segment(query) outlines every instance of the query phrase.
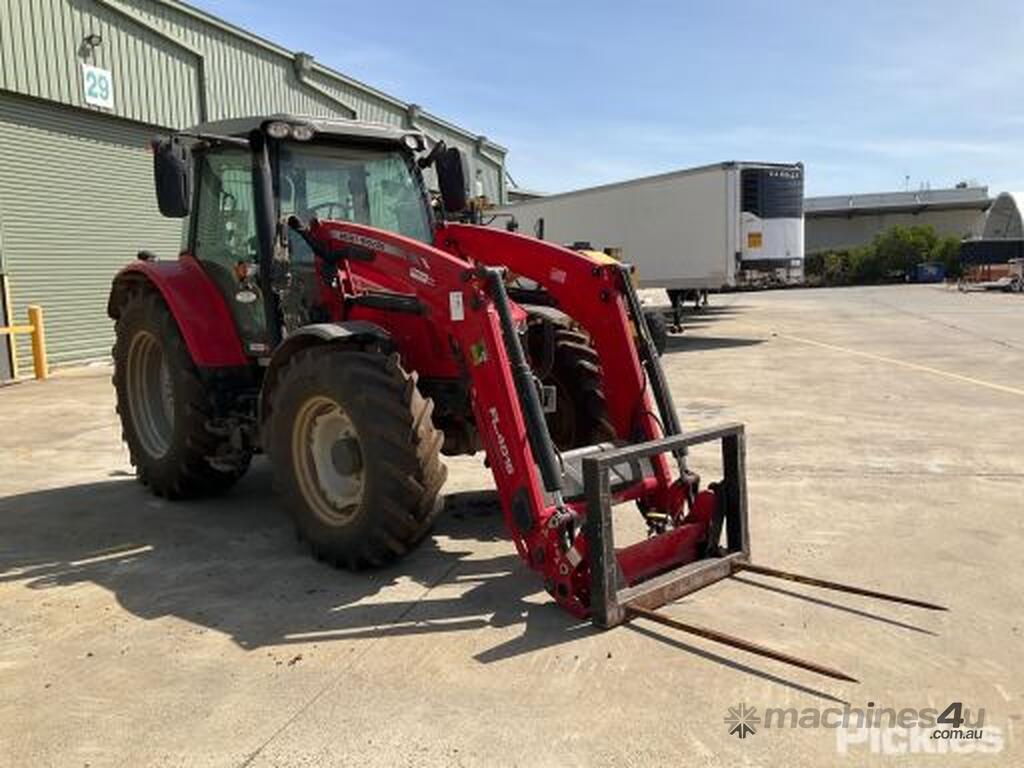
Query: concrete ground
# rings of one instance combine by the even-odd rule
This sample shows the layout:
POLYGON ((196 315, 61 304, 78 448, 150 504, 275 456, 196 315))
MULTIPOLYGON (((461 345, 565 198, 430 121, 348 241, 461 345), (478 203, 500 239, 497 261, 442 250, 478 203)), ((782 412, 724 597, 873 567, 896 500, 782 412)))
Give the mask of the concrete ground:
POLYGON ((692 317, 663 359, 686 427, 737 419, 746 423, 754 561, 941 602, 951 611, 935 613, 749 576, 720 583, 665 609, 669 614, 834 665, 862 681, 842 683, 641 621, 604 633, 572 620, 551 604, 504 537, 483 466, 471 458, 451 462, 449 509, 431 540, 393 569, 353 576, 314 562, 301 549, 271 493, 268 467, 262 462, 224 499, 170 504, 149 496, 134 481, 119 437, 107 367, 84 368, 0 391, 0 766, 542 765, 826 765, 845 763, 1020 764, 1024 569, 1020 449, 1024 441, 1024 301, 1019 296, 964 294, 929 286, 790 291, 713 297, 709 311, 692 317), (724 723, 730 707, 794 707, 802 714, 829 707, 943 709, 954 700, 985 712, 983 741, 954 745, 899 731, 764 727, 741 740, 724 723))

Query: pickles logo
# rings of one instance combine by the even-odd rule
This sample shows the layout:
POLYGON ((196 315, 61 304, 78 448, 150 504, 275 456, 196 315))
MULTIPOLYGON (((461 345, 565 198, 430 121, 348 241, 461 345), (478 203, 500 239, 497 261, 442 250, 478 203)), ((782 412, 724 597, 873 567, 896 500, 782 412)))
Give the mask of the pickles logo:
POLYGON ((724 721, 729 728, 729 734, 734 735, 741 739, 745 739, 749 735, 757 734, 756 727, 761 721, 757 713, 756 707, 748 707, 744 702, 735 707, 729 707, 724 721))

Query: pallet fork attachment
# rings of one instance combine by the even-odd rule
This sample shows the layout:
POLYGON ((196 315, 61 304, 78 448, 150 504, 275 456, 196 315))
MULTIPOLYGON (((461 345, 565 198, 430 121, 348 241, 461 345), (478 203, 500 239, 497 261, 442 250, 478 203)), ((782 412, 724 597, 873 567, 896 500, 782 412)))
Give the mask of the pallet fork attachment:
POLYGON ((584 486, 588 509, 586 532, 591 555, 591 607, 593 624, 607 629, 639 618, 843 681, 860 682, 842 671, 715 630, 687 623, 657 611, 659 607, 742 571, 930 610, 945 611, 945 607, 933 603, 793 573, 751 563, 745 474, 744 428, 739 423, 722 426, 612 450, 582 458, 584 486), (609 470, 626 462, 636 461, 661 452, 681 452, 694 445, 720 440, 724 475, 718 496, 722 508, 716 520, 725 524, 726 547, 719 547, 720 527, 713 525, 705 549, 706 557, 677 567, 635 584, 625 586, 620 562, 624 550, 616 550, 613 532, 609 470))

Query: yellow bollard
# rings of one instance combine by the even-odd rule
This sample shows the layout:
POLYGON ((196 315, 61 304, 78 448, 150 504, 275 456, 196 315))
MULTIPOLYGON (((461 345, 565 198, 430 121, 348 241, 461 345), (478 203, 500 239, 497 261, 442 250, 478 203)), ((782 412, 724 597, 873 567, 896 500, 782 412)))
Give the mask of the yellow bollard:
POLYGON ((43 380, 48 377, 48 369, 45 340, 45 332, 43 320, 43 309, 37 305, 29 305, 28 310, 29 323, 32 329, 31 338, 34 370, 36 379, 43 380))

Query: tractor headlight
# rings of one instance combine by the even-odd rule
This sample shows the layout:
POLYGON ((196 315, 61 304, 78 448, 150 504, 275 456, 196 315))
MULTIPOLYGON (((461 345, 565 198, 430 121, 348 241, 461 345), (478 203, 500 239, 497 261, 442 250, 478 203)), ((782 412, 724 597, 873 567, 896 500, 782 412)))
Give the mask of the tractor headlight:
POLYGON ((265 130, 268 136, 278 140, 287 138, 291 134, 292 130, 291 126, 287 123, 282 121, 275 121, 269 123, 265 126, 265 130))
POLYGON ((267 135, 272 138, 278 140, 283 140, 288 138, 292 138, 299 141, 309 141, 314 137, 315 133, 313 126, 305 123, 299 123, 293 124, 282 121, 273 121, 265 124, 264 129, 267 135))
POLYGON ((308 141, 312 139, 315 133, 313 127, 307 124, 295 124, 291 126, 291 136, 298 141, 308 141))
POLYGON ((418 134, 406 134, 403 138, 403 142, 407 148, 413 151, 422 151, 425 147, 424 141, 422 136, 418 134))

